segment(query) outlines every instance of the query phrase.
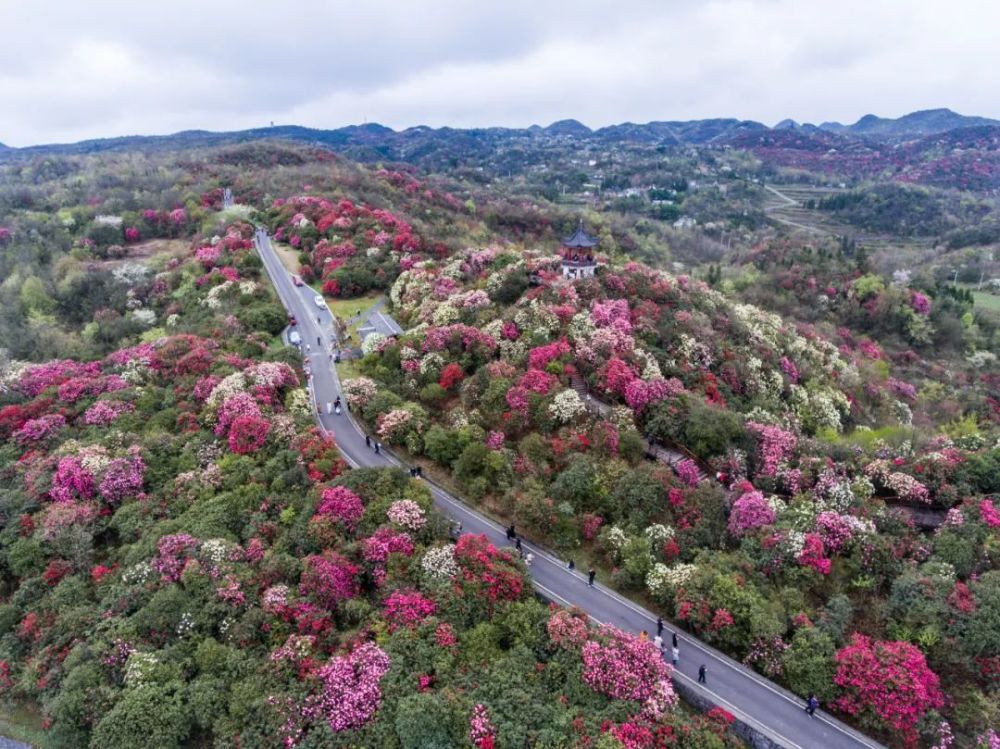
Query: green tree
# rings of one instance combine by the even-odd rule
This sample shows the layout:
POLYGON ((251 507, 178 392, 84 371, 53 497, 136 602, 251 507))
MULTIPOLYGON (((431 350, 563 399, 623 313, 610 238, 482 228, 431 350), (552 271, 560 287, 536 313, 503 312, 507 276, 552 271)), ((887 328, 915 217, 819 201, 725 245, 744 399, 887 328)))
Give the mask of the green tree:
POLYGON ((190 732, 191 720, 184 703, 182 683, 170 682, 165 684, 150 684, 126 689, 114 707, 101 718, 94 731, 91 741, 91 747, 115 747, 119 749, 146 749, 151 746, 160 749, 179 749, 190 732))
POLYGON ((832 680, 836 670, 834 659, 836 647, 830 635, 818 628, 810 627, 797 630, 788 649, 782 655, 782 663, 786 680, 791 690, 804 697, 814 693, 820 700, 826 701, 833 698, 836 690, 832 680))

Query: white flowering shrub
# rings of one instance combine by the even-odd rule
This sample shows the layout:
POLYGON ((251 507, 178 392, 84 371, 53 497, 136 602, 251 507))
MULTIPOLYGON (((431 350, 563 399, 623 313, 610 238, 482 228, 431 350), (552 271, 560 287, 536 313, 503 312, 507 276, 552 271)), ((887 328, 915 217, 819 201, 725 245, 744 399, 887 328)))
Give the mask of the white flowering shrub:
POLYGON ((549 406, 549 411, 555 420, 561 423, 566 424, 571 422, 586 412, 586 406, 577 392, 571 389, 565 389, 557 394, 549 406))
POLYGON ((382 344, 386 341, 386 337, 384 334, 377 332, 373 332, 366 337, 362 343, 362 353, 365 355, 369 355, 378 352, 382 344))
POLYGON ((150 678, 159 662, 155 654, 147 652, 134 651, 129 654, 124 671, 124 682, 127 688, 140 688, 148 684, 150 678))
POLYGON ((426 576, 435 579, 449 579, 458 574, 458 566, 454 558, 454 546, 448 545, 431 548, 424 555, 421 562, 421 568, 426 576))

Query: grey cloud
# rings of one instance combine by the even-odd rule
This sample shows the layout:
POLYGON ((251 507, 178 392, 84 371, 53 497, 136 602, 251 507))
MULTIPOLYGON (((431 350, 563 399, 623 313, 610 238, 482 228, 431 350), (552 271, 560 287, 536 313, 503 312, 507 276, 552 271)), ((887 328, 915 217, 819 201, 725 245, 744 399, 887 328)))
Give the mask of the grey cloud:
POLYGON ((1000 115, 990 75, 1000 56, 990 34, 1000 10, 977 0, 953 0, 944 19, 933 0, 914 0, 903 14, 894 0, 841 0, 836 5, 777 0, 722 0, 628 3, 509 0, 503 4, 448 0, 274 3, 177 0, 169 4, 113 0, 86 3, 44 1, 0 5, 5 44, 0 49, 0 95, 5 102, 0 139, 13 145, 185 128, 229 129, 278 122, 334 127, 367 119, 393 125, 524 125, 572 116, 594 126, 629 120, 738 116, 773 122, 788 116, 799 120, 850 119, 869 111, 892 115, 922 107, 947 106, 974 114, 1000 115))

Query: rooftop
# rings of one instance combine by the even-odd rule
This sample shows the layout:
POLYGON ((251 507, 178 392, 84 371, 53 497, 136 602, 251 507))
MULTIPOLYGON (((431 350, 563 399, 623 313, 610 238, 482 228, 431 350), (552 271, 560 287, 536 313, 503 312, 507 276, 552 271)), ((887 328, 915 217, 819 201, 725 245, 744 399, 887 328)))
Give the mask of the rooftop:
POLYGON ((582 218, 575 233, 569 237, 563 239, 562 243, 564 247, 573 248, 590 248, 594 247, 598 244, 598 240, 587 233, 583 227, 582 218))

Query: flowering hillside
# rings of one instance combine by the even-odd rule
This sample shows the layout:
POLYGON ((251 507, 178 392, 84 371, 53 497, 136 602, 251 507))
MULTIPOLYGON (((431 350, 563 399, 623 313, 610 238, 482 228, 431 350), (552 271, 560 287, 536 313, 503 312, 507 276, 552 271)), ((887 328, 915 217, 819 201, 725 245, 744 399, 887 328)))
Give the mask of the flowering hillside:
MULTIPOLYGON (((0 558, 3 562, 0 607, 0 693, 6 701, 36 703, 44 716, 46 747, 83 747, 356 747, 591 745, 642 747, 738 746, 723 712, 697 717, 678 707, 668 668, 650 643, 612 629, 591 630, 578 612, 551 610, 533 598, 523 565, 511 552, 469 535, 453 541, 424 484, 393 470, 347 470, 332 440, 314 429, 303 373, 290 350, 271 343, 285 318, 249 253, 250 226, 237 223, 214 240, 196 237, 188 257, 155 275, 147 302, 164 327, 91 362, 66 359, 7 367, 0 388, 0 558)), ((388 436, 406 428, 407 419, 387 411, 380 426, 388 436)))
MULTIPOLYGON (((350 405, 387 443, 439 466, 467 494, 545 542, 602 560, 616 586, 655 601, 665 615, 804 696, 811 691, 849 718, 903 747, 936 740, 944 719, 965 736, 981 733, 999 717, 995 710, 958 708, 988 701, 1000 656, 1000 641, 979 634, 999 624, 1000 576, 995 550, 1000 537, 991 494, 1000 492, 1000 446, 995 426, 972 415, 948 425, 920 394, 924 388, 940 393, 943 385, 927 375, 916 384, 901 378, 872 339, 829 341, 817 329, 735 301, 702 282, 633 264, 604 268, 594 280, 564 281, 557 273, 558 258, 543 253, 485 249, 464 251, 443 262, 420 261, 400 274, 389 294, 396 311, 411 327, 396 339, 369 338, 361 376, 344 384, 350 405), (884 696, 860 676, 877 679, 879 657, 904 651, 927 675, 884 696), (928 510, 945 522, 932 534, 914 524, 928 510), (682 457, 672 466, 644 455, 665 448, 682 457), (855 656, 862 635, 874 656, 855 656)), ((916 319, 930 315, 933 303, 915 289, 904 294, 907 308, 916 319)))

